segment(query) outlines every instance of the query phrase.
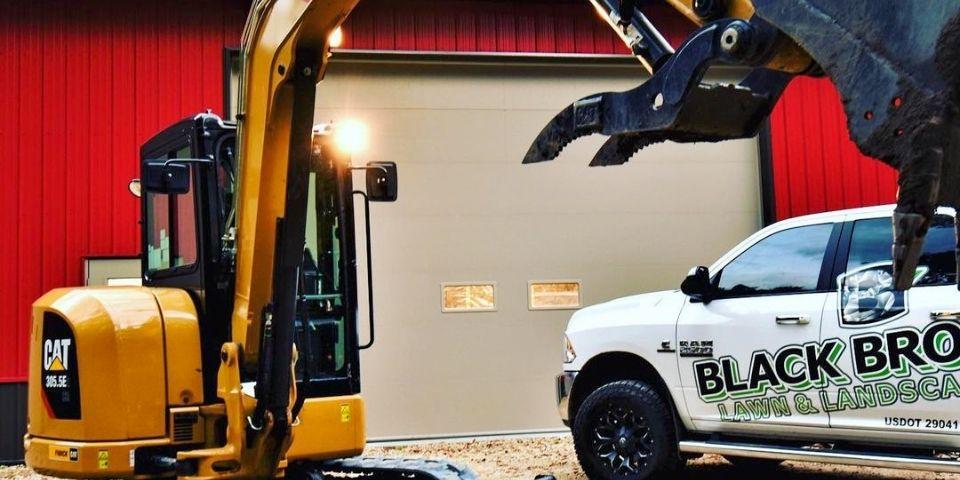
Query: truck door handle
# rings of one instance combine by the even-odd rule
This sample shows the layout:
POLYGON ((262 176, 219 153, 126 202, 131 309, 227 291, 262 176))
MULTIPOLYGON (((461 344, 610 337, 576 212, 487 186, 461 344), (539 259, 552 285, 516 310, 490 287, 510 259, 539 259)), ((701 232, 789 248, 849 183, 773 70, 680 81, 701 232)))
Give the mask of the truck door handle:
POLYGON ((803 315, 781 315, 776 317, 776 323, 782 325, 805 325, 810 323, 810 317, 803 315))
POLYGON ((960 311, 954 310, 948 310, 944 311, 930 311, 930 319, 937 321, 956 321, 960 320, 960 311))

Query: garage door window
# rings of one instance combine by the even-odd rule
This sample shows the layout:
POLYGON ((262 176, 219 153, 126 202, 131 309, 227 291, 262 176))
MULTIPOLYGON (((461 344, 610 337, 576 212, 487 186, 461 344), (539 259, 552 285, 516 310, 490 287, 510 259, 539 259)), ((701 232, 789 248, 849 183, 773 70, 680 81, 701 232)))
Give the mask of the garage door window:
POLYGON ((477 282, 475 283, 445 283, 441 285, 442 305, 442 312, 447 313, 496 311, 496 284, 492 282, 477 282))
POLYGON ((721 297, 735 297, 812 292, 817 290, 823 260, 833 229, 833 224, 820 224, 790 229, 775 233, 758 242, 727 265, 721 272, 718 286, 721 297))
POLYGON ((530 281, 528 288, 528 305, 531 310, 542 310, 575 309, 581 307, 581 297, 580 293, 581 285, 580 281, 530 281))

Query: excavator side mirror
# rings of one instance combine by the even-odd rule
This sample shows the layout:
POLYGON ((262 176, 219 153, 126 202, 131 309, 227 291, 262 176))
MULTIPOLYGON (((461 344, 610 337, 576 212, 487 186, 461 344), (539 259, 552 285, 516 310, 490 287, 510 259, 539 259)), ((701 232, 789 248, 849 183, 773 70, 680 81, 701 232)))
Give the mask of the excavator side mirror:
POLYGON ((189 192, 190 186, 190 168, 188 164, 158 161, 157 162, 144 162, 141 183, 142 189, 147 192, 165 194, 184 194, 189 192))
POLYGON ((398 194, 398 179, 396 162, 369 162, 365 168, 366 174, 366 193, 370 202, 393 202, 397 200, 398 194))
POLYGON ((713 285, 711 281, 708 267, 702 266, 698 266, 691 271, 682 283, 680 289, 686 295, 694 302, 708 303, 712 300, 714 289, 713 285))

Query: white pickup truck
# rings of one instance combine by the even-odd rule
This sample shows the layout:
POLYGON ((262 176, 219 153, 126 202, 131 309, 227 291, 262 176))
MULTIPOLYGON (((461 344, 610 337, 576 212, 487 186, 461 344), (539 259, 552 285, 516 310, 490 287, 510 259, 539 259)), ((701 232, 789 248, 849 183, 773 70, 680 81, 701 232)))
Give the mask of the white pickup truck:
POLYGON ((556 380, 561 418, 572 430, 579 462, 591 480, 665 478, 688 458, 706 453, 721 454, 736 464, 772 468, 787 459, 956 472, 960 472, 960 463, 950 453, 960 450, 960 302, 956 274, 954 210, 941 209, 930 228, 913 288, 905 292, 893 289, 891 273, 892 205, 799 217, 772 225, 751 236, 708 268, 696 267, 678 290, 632 296, 585 308, 573 315, 566 330, 564 371, 556 380))

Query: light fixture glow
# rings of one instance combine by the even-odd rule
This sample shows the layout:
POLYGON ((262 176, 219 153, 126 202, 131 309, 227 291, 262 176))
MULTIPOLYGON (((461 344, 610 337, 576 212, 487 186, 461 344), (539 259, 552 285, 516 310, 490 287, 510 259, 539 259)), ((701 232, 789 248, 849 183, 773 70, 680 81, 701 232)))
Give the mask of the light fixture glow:
POLYGON ((341 151, 350 155, 355 155, 365 150, 368 144, 369 135, 367 126, 358 120, 350 119, 337 122, 334 126, 334 139, 337 146, 341 151))
POLYGON ((342 45, 344 38, 343 32, 341 27, 337 27, 330 35, 328 39, 329 46, 332 48, 338 48, 342 45))

